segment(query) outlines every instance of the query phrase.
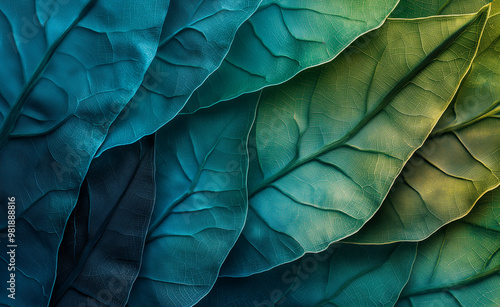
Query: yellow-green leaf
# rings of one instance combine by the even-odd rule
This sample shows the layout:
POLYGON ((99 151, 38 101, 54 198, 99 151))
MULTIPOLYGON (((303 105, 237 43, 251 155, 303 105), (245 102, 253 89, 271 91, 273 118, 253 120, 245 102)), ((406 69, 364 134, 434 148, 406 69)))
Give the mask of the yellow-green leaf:
POLYGON ((455 99, 438 123, 430 137, 408 162, 379 211, 361 230, 346 241, 362 243, 386 243, 404 240, 417 241, 425 238, 444 225, 467 214, 482 195, 500 184, 500 83, 494 80, 500 80, 500 0, 493 3, 491 15, 485 28, 477 56, 467 77, 463 82, 455 99))
POLYGON ((489 5, 475 15, 436 17, 414 20, 390 20, 381 28, 359 41, 330 63, 306 71, 283 85, 264 90, 258 109, 255 129, 251 136, 257 147, 257 159, 251 161, 249 173, 249 212, 244 230, 223 268, 223 275, 238 276, 250 275, 296 259, 306 252, 319 252, 331 243, 357 232, 378 210, 398 174, 415 150, 421 146, 452 99, 475 54, 489 11, 489 5))

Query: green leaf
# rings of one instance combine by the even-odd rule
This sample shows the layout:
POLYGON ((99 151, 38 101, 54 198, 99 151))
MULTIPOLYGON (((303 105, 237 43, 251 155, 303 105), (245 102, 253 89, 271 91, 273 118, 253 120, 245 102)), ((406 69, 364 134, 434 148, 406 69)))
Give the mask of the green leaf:
POLYGON ((243 276, 257 273, 298 258, 306 252, 319 252, 331 243, 342 239, 358 231, 377 211, 397 176, 414 151, 421 146, 453 97, 476 52, 480 37, 490 9, 486 7, 477 14, 412 20, 390 20, 381 28, 360 42, 370 41, 362 47, 357 42, 331 63, 305 71, 284 85, 264 90, 259 106, 253 139, 257 147, 258 158, 251 161, 249 173, 249 212, 244 230, 222 270, 222 276, 243 276))
POLYGON ((393 306, 397 300, 401 291, 408 280, 416 254, 416 244, 399 244, 380 246, 367 246, 340 244, 331 246, 325 251, 315 254, 307 254, 292 263, 282 265, 266 272, 243 278, 233 278, 227 277, 219 278, 212 292, 200 302, 199 306, 349 306, 393 306))
POLYGON ((236 31, 241 25, 256 9, 261 0, 171 0, 168 13, 163 28, 158 51, 138 91, 110 128, 110 132, 107 137, 98 154, 111 147, 130 143, 146 135, 153 133, 172 119, 183 107, 196 88, 200 86, 213 71, 217 69, 226 55, 233 41, 236 31))
POLYGON ((500 83, 497 81, 500 76, 500 61, 498 60, 500 56, 500 0, 492 2, 490 15, 481 39, 481 41, 476 58, 466 79, 461 86, 456 98, 455 104, 438 124, 434 133, 437 134, 458 130, 464 127, 469 126, 485 118, 495 116, 500 110, 500 83))
POLYGON ((357 233, 346 241, 361 243, 386 243, 403 240, 418 241, 427 237, 444 225, 467 214, 482 195, 500 184, 500 125, 500 85, 497 81, 500 77, 500 4, 499 0, 493 3, 491 15, 484 30, 478 53, 466 78, 462 83, 454 101, 447 110, 422 148, 418 150, 406 165, 377 214, 357 233))
POLYGON ((132 286, 139 272, 146 235, 154 205, 155 189, 154 137, 149 137, 134 144, 112 149, 97 159, 93 160, 81 189, 78 202, 68 221, 58 254, 57 277, 49 306, 77 306, 83 302, 88 305, 125 306, 132 286))
POLYGON ((131 306, 191 306, 201 299, 213 287, 221 265, 240 234, 246 217, 248 200, 246 182, 248 159, 246 146, 249 132, 255 116, 255 99, 248 99, 243 95, 240 102, 232 104, 225 103, 189 116, 180 116, 157 133, 158 146, 157 153, 157 198, 145 247, 143 263, 138 279, 134 285, 129 302, 131 306))
POLYGON ((496 189, 482 197, 471 213, 464 218, 454 222, 435 233, 428 239, 419 244, 416 261, 409 281, 402 294, 397 306, 496 306, 500 305, 500 210, 500 189, 496 189))
POLYGON ((401 0, 390 16, 392 18, 411 18, 426 17, 436 15, 444 15, 467 14, 476 12, 485 5, 492 2, 492 0, 401 0))
MULTIPOLYGON (((125 103, 133 96, 153 57, 167 9, 168 1, 145 0, 139 6, 136 1, 101 1, 53 2, 49 16, 35 12, 35 1, 12 2, 3 0, 0 4, 0 27, 5 34, 0 36, 2 57, 0 72, 2 80, 0 104, 1 114, 15 114, 0 119, 2 123, 4 148, 0 151, 0 198, 3 205, 8 197, 16 197, 16 231, 19 247, 16 252, 16 304, 23 306, 47 305, 55 279, 57 254, 66 223, 77 201, 79 188, 89 167, 92 158, 103 140, 109 126, 125 103), (49 131, 45 130, 48 126, 38 124, 45 121, 45 117, 31 117, 30 109, 59 114, 60 106, 67 106, 67 100, 79 103, 73 114, 49 131), (41 135, 11 138, 5 142, 14 122, 19 114, 15 132, 45 132, 41 135), (36 27, 31 33, 23 22, 38 24, 38 17, 45 27, 36 27), (76 18, 81 13, 85 15, 78 23, 76 18), (14 41, 9 40, 9 32, 13 35, 14 41), (29 32, 35 36, 21 36, 29 32), (81 8, 88 4, 88 11, 81 8)), ((2 262, 10 260, 5 250, 7 245, 3 244, 0 248, 2 262)), ((0 223, 0 233, 7 233, 7 219, 2 219, 0 223)), ((12 303, 6 295, 1 295, 0 304, 12 303)))
POLYGON ((324 63, 333 59, 359 36, 382 25, 385 19, 397 4, 398 0, 348 0, 306 1, 287 0, 283 1, 264 0, 257 11, 238 31, 231 49, 221 65, 193 95, 182 112, 191 113, 200 108, 207 107, 221 101, 230 99, 245 93, 256 91, 264 87, 284 82, 306 68, 324 63))

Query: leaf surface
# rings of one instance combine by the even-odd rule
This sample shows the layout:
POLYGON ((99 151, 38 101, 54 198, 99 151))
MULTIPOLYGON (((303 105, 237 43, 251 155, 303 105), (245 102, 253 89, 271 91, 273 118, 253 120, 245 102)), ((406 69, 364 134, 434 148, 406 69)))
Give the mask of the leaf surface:
POLYGON ((157 133, 158 146, 157 153, 157 200, 146 242, 143 264, 138 279, 133 287, 129 304, 133 306, 191 306, 205 296, 215 283, 220 267, 242 230, 247 211, 247 195, 246 180, 248 161, 246 146, 249 132, 255 116, 255 99, 247 99, 231 104, 225 103, 212 108, 186 116, 180 116, 157 133))
POLYGON ((396 306, 498 306, 500 302, 500 256, 499 252, 500 242, 500 189, 496 189, 484 195, 469 215, 444 227, 434 234, 428 239, 419 244, 414 267, 408 283, 402 293, 401 298, 396 306))
POLYGON ((482 7, 487 4, 492 2, 492 0, 401 0, 390 16, 392 18, 413 18, 426 17, 436 15, 445 15, 466 14, 475 13, 482 7))
POLYGON ((324 63, 333 59, 359 36, 381 26, 387 16, 397 4, 398 0, 382 0, 354 1, 350 0, 304 1, 288 0, 282 1, 264 0, 257 11, 251 17, 238 31, 231 49, 221 65, 195 93, 182 112, 190 113, 200 108, 207 107, 221 101, 230 99, 245 93, 256 91, 264 87, 284 82, 306 68, 324 63))
POLYGON ((98 154, 111 147, 131 143, 145 135, 153 133, 172 119, 183 107, 191 95, 220 64, 227 53, 233 41, 236 31, 241 25, 256 9, 261 0, 171 0, 170 6, 162 32, 158 51, 138 91, 110 127, 110 132, 101 148, 98 154))
MULTIPOLYGON (((35 11, 35 1, 13 2, 0 2, 0 26, 7 34, 12 33, 16 39, 12 43, 8 35, 0 35, 0 48, 5 55, 1 63, 0 73, 5 86, 1 87, 1 114, 20 114, 16 122, 2 117, 2 131, 6 132, 1 138, 4 147, 0 151, 0 198, 4 207, 6 197, 16 197, 16 230, 19 247, 16 252, 17 268, 16 281, 18 285, 16 303, 23 306, 47 305, 55 279, 57 254, 66 223, 77 201, 79 190, 92 159, 103 140, 109 126, 125 103, 130 100, 137 89, 154 55, 169 1, 141 1, 139 6, 136 1, 98 1, 54 2, 49 15, 35 11), (60 124, 45 126, 43 118, 29 119, 30 108, 37 108, 45 112, 59 112, 59 105, 68 106, 66 98, 74 102, 79 101, 73 114, 66 118, 57 116, 56 122, 63 118, 60 124), (38 27, 33 37, 23 37, 23 31, 28 31, 23 22, 43 23, 43 28, 38 27), (29 128, 24 136, 7 138, 14 122, 16 129, 29 128), (31 93, 22 87, 33 84, 31 93), (86 14, 75 24, 80 12, 86 14), (85 5, 91 5, 88 12, 82 10, 85 5), (33 131, 43 134, 31 135, 33 131)), ((0 230, 2 234, 7 233, 7 220, 1 219, 0 230)), ((2 244, 0 249, 2 261, 7 261, 6 246, 2 244)), ((0 303, 11 303, 7 296, 0 296, 0 303)), ((13 129, 14 134, 22 131, 13 129)))
POLYGON ((83 302, 88 305, 109 306, 125 306, 132 286, 139 272, 146 235, 154 205, 155 189, 154 137, 148 137, 134 144, 112 149, 97 159, 93 160, 81 189, 77 204, 69 219, 59 251, 57 271, 57 276, 50 306, 77 306, 83 302))
POLYGON ((381 246, 333 245, 323 252, 315 254, 307 254, 294 262, 282 265, 266 272, 247 277, 239 278, 223 277, 219 278, 212 292, 200 302, 199 306, 351 306, 393 306, 403 288, 408 280, 416 254, 416 244, 398 244, 381 246))
MULTIPOLYGON (((75 2, 63 1, 50 3, 42 1, 26 1, 22 3, 7 2, 0 4, 0 29, 7 34, 0 37, 0 49, 3 55, 3 59, 0 65, 0 78, 6 83, 0 90, 0 148, 3 148, 10 137, 41 135, 49 132, 61 125, 72 117, 77 117, 90 109, 95 105, 100 105, 104 112, 111 112, 115 117, 137 89, 156 50, 160 28, 165 17, 168 1, 147 1, 136 7, 132 2, 89 0, 75 2), (112 109, 105 101, 116 100, 112 109), (121 11, 115 9, 119 5, 123 7, 121 11), (134 11, 133 16, 125 12, 134 11), (125 74, 127 78, 121 78, 120 74, 125 74)), ((95 125, 106 125, 96 116, 95 125)))
POLYGON ((372 33, 367 44, 361 47, 356 43, 333 62, 306 71, 286 84, 265 90, 260 101, 253 139, 259 157, 251 161, 249 173, 249 212, 244 230, 222 269, 222 276, 244 276, 257 273, 298 258, 307 252, 319 252, 331 243, 357 232, 377 211, 397 176, 414 151, 421 146, 452 99, 475 54, 480 36, 490 8, 486 6, 479 14, 413 20, 390 20, 380 29, 372 33))
POLYGON ((467 214, 482 195, 500 185, 500 83, 495 81, 500 79, 500 0, 493 3, 492 10, 484 31, 478 53, 466 78, 462 83, 454 100, 422 147, 409 160, 377 214, 357 233, 346 241, 361 243, 387 243, 397 241, 419 241, 427 237, 444 225, 467 214))

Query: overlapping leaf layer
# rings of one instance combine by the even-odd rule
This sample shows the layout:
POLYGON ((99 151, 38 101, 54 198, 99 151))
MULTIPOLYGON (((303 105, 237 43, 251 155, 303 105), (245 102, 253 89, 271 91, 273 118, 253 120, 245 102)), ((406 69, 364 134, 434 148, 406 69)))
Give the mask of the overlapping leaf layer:
POLYGON ((0 189, 1 277, 5 282, 0 297, 0 306, 500 306, 500 0, 341 0, 309 1, 287 0, 29 0, 0 2, 0 189))

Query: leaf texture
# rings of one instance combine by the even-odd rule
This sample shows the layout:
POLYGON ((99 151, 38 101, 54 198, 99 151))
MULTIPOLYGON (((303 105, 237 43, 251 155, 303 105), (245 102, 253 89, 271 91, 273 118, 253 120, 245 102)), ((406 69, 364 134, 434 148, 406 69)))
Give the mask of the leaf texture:
POLYGON ((306 68, 324 63, 334 58, 360 35, 379 27, 397 4, 398 0, 378 0, 304 1, 288 0, 282 1, 264 0, 257 11, 238 31, 231 49, 221 65, 194 94, 182 112, 190 113, 200 108, 207 107, 221 101, 230 99, 245 93, 256 91, 264 87, 284 82, 306 68))
POLYGON ((157 133, 158 146, 157 153, 157 200, 146 242, 143 264, 137 281, 132 290, 129 306, 191 306, 205 296, 215 283, 220 267, 242 230, 247 211, 247 200, 246 177, 248 166, 246 144, 251 125, 255 116, 255 104, 255 99, 231 104, 224 104, 192 115, 179 117, 157 133))
POLYGON ((436 15, 444 15, 467 14, 474 13, 481 9, 485 5, 492 2, 492 0, 401 0, 390 16, 392 18, 413 18, 426 17, 436 15))
POLYGON ((411 21, 391 20, 369 37, 369 43, 360 48, 356 43, 342 55, 332 62, 305 72, 284 85, 264 91, 259 105, 253 140, 259 156, 251 162, 249 173, 249 211, 244 230, 222 269, 222 276, 244 276, 257 273, 298 258, 307 252, 319 252, 331 243, 342 239, 358 231, 377 211, 397 176, 414 151, 421 146, 453 97, 461 80, 469 68, 479 43, 479 39, 488 15, 489 7, 485 7, 479 14, 422 19, 411 21))
POLYGON ((403 244, 376 246, 362 246, 342 244, 338 245, 332 245, 325 251, 315 254, 307 254, 294 262, 277 267, 269 271, 251 276, 242 278, 223 277, 218 280, 212 292, 196 306, 357 306, 393 306, 403 288, 408 280, 416 254, 416 244, 403 244))
POLYGON ((56 280, 50 306, 77 306, 82 303, 94 306, 125 306, 133 283, 138 275, 144 247, 144 243, 155 201, 155 183, 154 136, 150 136, 134 144, 112 149, 93 161, 80 191, 78 202, 69 219, 59 251, 56 280))
MULTIPOLYGON (((9 137, 31 136, 48 133, 73 117, 78 117, 96 105, 116 116, 137 89, 156 50, 160 27, 165 17, 167 1, 147 1, 138 6, 130 2, 86 0, 71 4, 66 1, 51 3, 36 0, 37 6, 31 1, 26 1, 21 4, 16 2, 5 2, 0 5, 0 28, 7 34, 0 37, 0 46, 3 56, 0 72, 0 77, 5 83, 0 90, 0 148, 4 147, 9 137), (117 4, 124 8, 122 12, 114 10, 117 4), (112 108, 105 101, 116 100, 112 108), (134 10, 134 16, 122 13, 134 10), (120 74, 126 74, 128 78, 119 78, 120 74)), ((107 125, 96 118, 95 125, 107 125)))
POLYGON ((444 227, 418 246, 417 256, 412 274, 396 306, 498 306, 500 302, 500 256, 499 252, 500 240, 500 189, 495 189, 482 197, 469 215, 444 227))
POLYGON ((500 78, 500 1, 493 3, 491 15, 484 30, 478 53, 466 78, 462 83, 454 100, 422 147, 414 154, 401 173, 380 210, 362 229, 346 241, 361 243, 387 243, 397 241, 419 241, 427 237, 444 225, 467 214, 482 195, 500 184, 500 104, 500 83, 493 81, 500 78))
MULTIPOLYGON (((59 93, 73 93, 72 99, 88 98, 78 104, 75 113, 42 135, 9 138, 0 152, 0 199, 16 198, 16 230, 19 235, 19 248, 16 253, 17 271, 16 280, 18 284, 16 304, 24 306, 47 305, 55 278, 57 253, 66 223, 77 201, 79 187, 83 181, 91 160, 103 140, 109 126, 125 103, 130 100, 154 55, 167 8, 168 1, 141 1, 139 6, 136 1, 96 1, 89 12, 64 36, 65 32, 88 1, 72 2, 65 7, 57 1, 52 8, 50 16, 34 12, 34 2, 1 2, 0 7, 0 24, 7 34, 23 36, 23 15, 29 21, 40 18, 45 26, 25 45, 22 40, 15 41, 15 50, 7 36, 1 35, 1 51, 8 53, 1 62, 0 74, 8 86, 2 86, 2 115, 7 110, 13 114, 13 102, 25 103, 15 127, 32 127, 41 132, 40 126, 23 121, 32 103, 43 110, 54 112, 58 109, 59 93), (39 82, 34 82, 32 93, 24 99, 19 99, 26 91, 21 89, 29 82, 33 82, 34 73, 41 68, 39 82), (44 67, 42 57, 48 46, 58 46, 44 67), (61 90, 47 78, 61 81, 61 90), (119 78, 124 74, 131 78, 119 78)), ((2 260, 7 262, 6 245, 1 244, 0 251, 2 260)), ((1 220, 0 233, 7 232, 7 220, 1 220)), ((3 129, 9 130, 10 121, 2 118, 3 129)), ((0 296, 0 304, 11 303, 6 296, 0 296)))
POLYGON ((111 126, 110 131, 98 154, 111 147, 131 143, 145 135, 153 133, 172 119, 183 107, 191 95, 220 64, 227 53, 233 41, 236 31, 241 25, 256 9, 261 0, 171 0, 170 6, 162 32, 158 51, 138 91, 111 126))

